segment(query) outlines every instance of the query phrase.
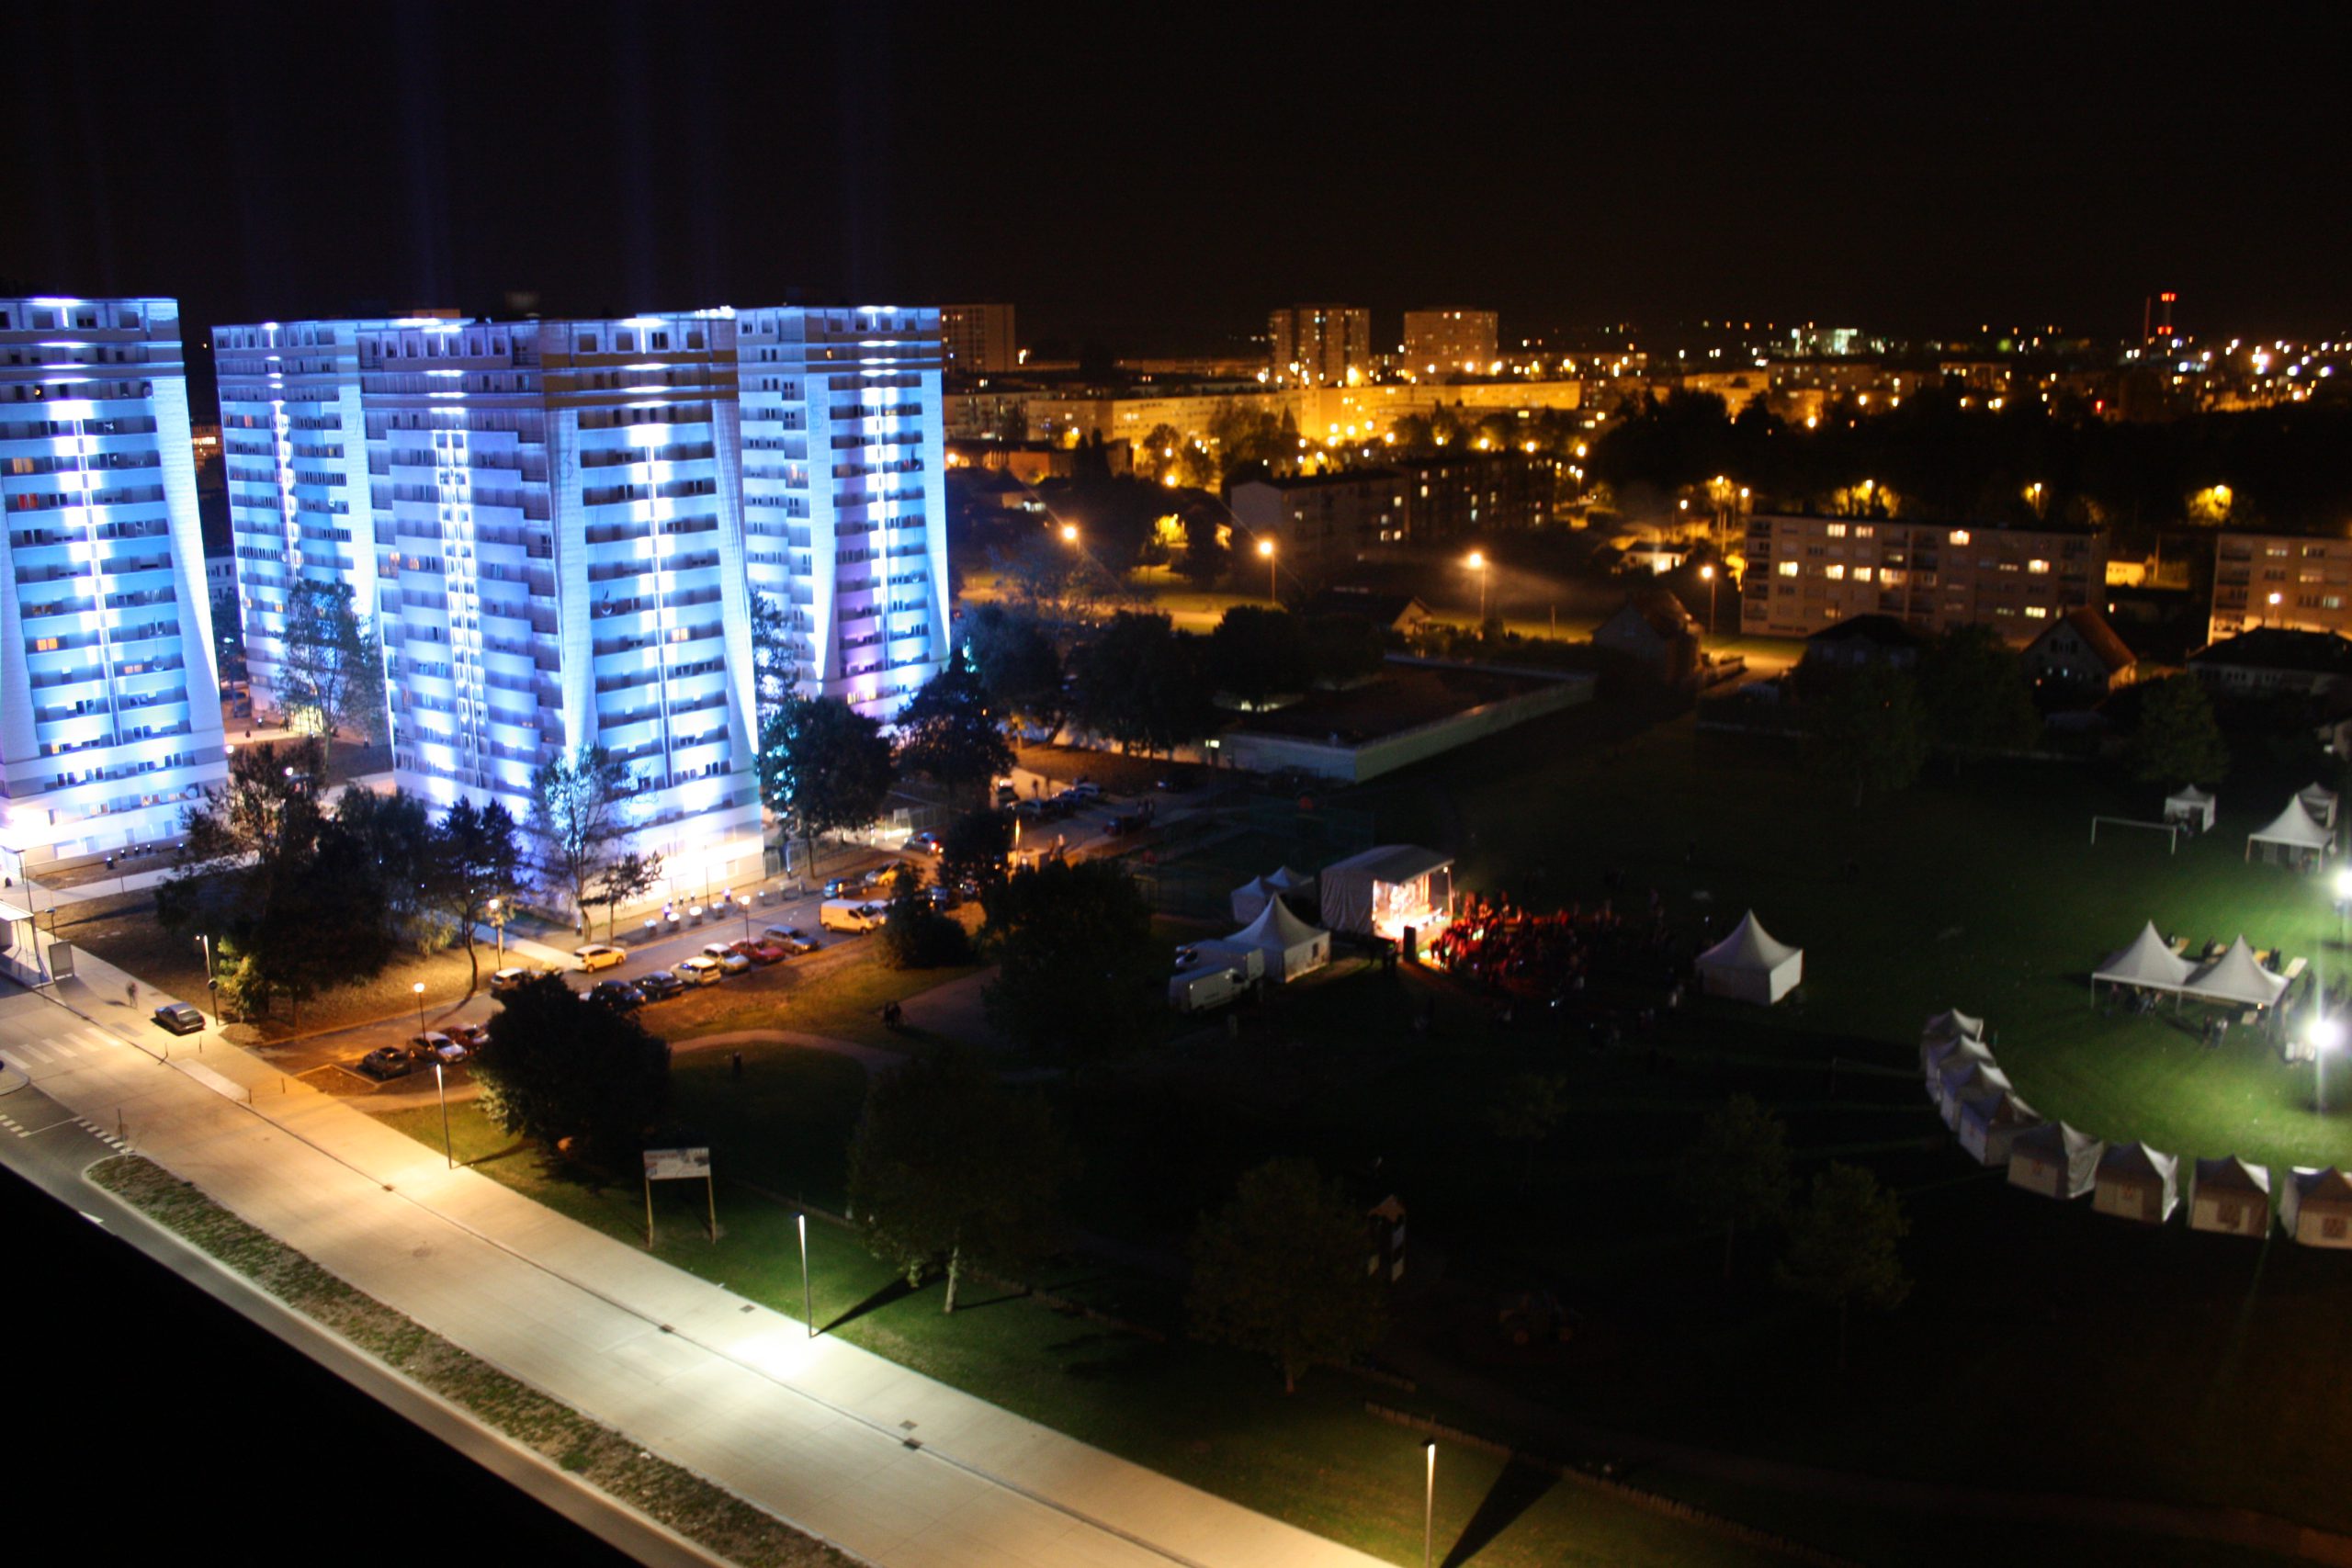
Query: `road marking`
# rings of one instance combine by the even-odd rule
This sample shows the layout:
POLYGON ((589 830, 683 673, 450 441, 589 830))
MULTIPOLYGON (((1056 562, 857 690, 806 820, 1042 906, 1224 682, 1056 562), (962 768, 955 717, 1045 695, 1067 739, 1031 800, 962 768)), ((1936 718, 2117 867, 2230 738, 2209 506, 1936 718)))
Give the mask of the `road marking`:
POLYGON ((16 1049, 28 1055, 36 1062, 47 1064, 53 1060, 47 1048, 27 1042, 17 1042, 16 1049))
POLYGON ((76 1117, 74 1122, 92 1135, 119 1152, 130 1152, 130 1146, 128 1143, 112 1133, 85 1119, 76 1117))
POLYGON ((33 1076, 31 1067, 6 1052, 0 1052, 0 1062, 18 1072, 26 1075, 28 1078, 33 1076))

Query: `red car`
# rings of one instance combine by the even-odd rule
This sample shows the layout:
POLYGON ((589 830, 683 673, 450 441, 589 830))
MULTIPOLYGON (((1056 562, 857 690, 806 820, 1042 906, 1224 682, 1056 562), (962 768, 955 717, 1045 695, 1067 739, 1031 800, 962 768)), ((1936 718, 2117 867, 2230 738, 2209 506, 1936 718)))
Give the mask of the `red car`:
POLYGON ((789 956, 788 951, 781 944, 771 940, 754 939, 733 943, 730 950, 758 964, 768 965, 783 961, 789 956))

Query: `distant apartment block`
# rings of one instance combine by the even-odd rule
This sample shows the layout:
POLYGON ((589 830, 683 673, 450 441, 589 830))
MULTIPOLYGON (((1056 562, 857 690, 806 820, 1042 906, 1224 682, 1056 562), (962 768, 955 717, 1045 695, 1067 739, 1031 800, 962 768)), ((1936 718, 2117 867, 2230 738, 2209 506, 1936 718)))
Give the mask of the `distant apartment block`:
POLYGON ((1851 616, 1883 614, 1932 636, 1962 625, 1986 625, 2018 647, 2030 642, 2067 610, 2097 602, 2104 588, 2106 543, 2103 534, 2086 529, 1917 523, 1883 517, 1835 517, 1758 513, 1748 520, 1740 623, 1747 635, 1804 637, 1851 616))
POLYGON ((1008 303, 967 303, 939 306, 940 335, 946 371, 972 374, 1004 373, 1018 368, 1019 355, 1014 329, 1014 307, 1008 303))
POLYGON ((2209 641, 2218 641, 2261 626, 2307 631, 2352 633, 2352 538, 2227 532, 2218 536, 2209 641))
POLYGON ((225 748, 198 504, 178 306, 172 299, 0 298, 0 510, 5 510, 6 572, 0 606, 0 869, 12 875, 56 859, 95 855, 176 837, 185 809, 225 777, 225 748))
POLYGON ((256 683, 264 685, 282 646, 283 584, 298 572, 341 583, 374 618, 386 655, 395 777, 435 804, 494 796, 523 816, 533 770, 558 755, 600 744, 629 768, 631 839, 681 889, 753 875, 762 863, 750 610, 756 595, 780 613, 802 693, 840 696, 885 719, 943 664, 947 642, 938 314, 926 310, 718 310, 605 320, 495 322, 436 318, 217 328, 240 583, 256 683))
POLYGON ((1342 386, 1368 379, 1374 365, 1369 310, 1343 305, 1300 305, 1273 310, 1269 320, 1270 368, 1272 378, 1281 384, 1305 386, 1342 386))
POLYGON ((1259 540, 1274 541, 1276 568, 1285 580, 1310 588, 1322 587, 1374 547, 1403 541, 1408 529, 1407 476, 1393 468, 1364 468, 1309 476, 1252 479, 1232 486, 1227 502, 1244 536, 1235 541, 1237 581, 1248 585, 1254 567, 1262 581, 1265 565, 1255 554, 1259 540))
POLYGON ((1441 543, 1477 535, 1542 527, 1550 521, 1557 479, 1549 461, 1515 451, 1495 452, 1463 451, 1390 458, 1390 464, 1403 479, 1409 537, 1417 543, 1441 543))
POLYGON ((1498 358, 1498 318, 1495 311, 1456 309, 1429 309, 1404 312, 1402 355, 1404 370, 1417 377, 1487 373, 1498 358))

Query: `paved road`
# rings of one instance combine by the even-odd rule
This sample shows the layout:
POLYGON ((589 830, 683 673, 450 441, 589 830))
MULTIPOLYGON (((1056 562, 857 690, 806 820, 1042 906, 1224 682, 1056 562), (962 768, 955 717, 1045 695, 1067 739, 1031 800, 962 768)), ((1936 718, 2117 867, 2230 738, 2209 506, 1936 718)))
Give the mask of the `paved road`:
POLYGON ((356 1286, 496 1365, 785 1518, 888 1568, 1001 1563, 1043 1568, 1163 1568, 1170 1563, 1278 1568, 1369 1568, 1374 1560, 1113 1457, 835 1339, 808 1337, 800 1323, 668 1267, 466 1170, 450 1171, 424 1147, 237 1049, 210 1042, 199 1055, 175 1043, 169 1063, 130 1017, 107 1018, 102 997, 119 994, 119 975, 92 960, 85 978, 59 987, 89 1018, 38 994, 0 995, 0 1057, 68 1112, 110 1132, 356 1286))

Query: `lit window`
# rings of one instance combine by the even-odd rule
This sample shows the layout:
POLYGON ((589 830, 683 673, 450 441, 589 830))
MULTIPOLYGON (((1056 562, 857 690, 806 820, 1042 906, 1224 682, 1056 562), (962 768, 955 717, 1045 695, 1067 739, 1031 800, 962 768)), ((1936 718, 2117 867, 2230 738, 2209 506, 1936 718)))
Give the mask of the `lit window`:
POLYGON ((1825 530, 1826 535, 1830 537, 1845 537, 1848 532, 1847 525, 1840 523, 1833 523, 1826 525, 1825 530))
POLYGON ((1968 531, 1963 529, 1954 529, 1950 536, 1950 542, 1956 546, 1965 546, 1971 542, 1971 536, 1968 531))
POLYGON ((1874 525, 1859 525, 1854 527, 1853 531, 1855 537, 1871 537, 1874 536, 1874 525))
POLYGON ((2029 618, 2040 619, 2046 618, 2048 613, 2045 608, 2039 606, 2027 606, 2024 611, 2025 615, 2029 618))
POLYGON ((1825 575, 1831 581, 1842 581, 1845 575, 1845 567, 1841 564, 1830 564, 1825 568, 1825 575))
POLYGON ((50 651, 57 649, 61 645, 61 639, 57 637, 48 637, 36 639, 33 645, 34 651, 50 651))
POLYGON ((1873 568, 1866 565, 1857 565, 1853 570, 1853 577, 1856 581, 1867 582, 1872 580, 1873 568))
POLYGON ((1800 563, 1792 560, 1783 560, 1777 565, 1780 575, 1787 577, 1794 577, 1799 575, 1801 570, 1800 563))
POLYGON ((2050 564, 2046 559, 2036 558, 2029 560, 2027 567, 2028 571, 2032 574, 2046 574, 2050 569, 2050 564))

